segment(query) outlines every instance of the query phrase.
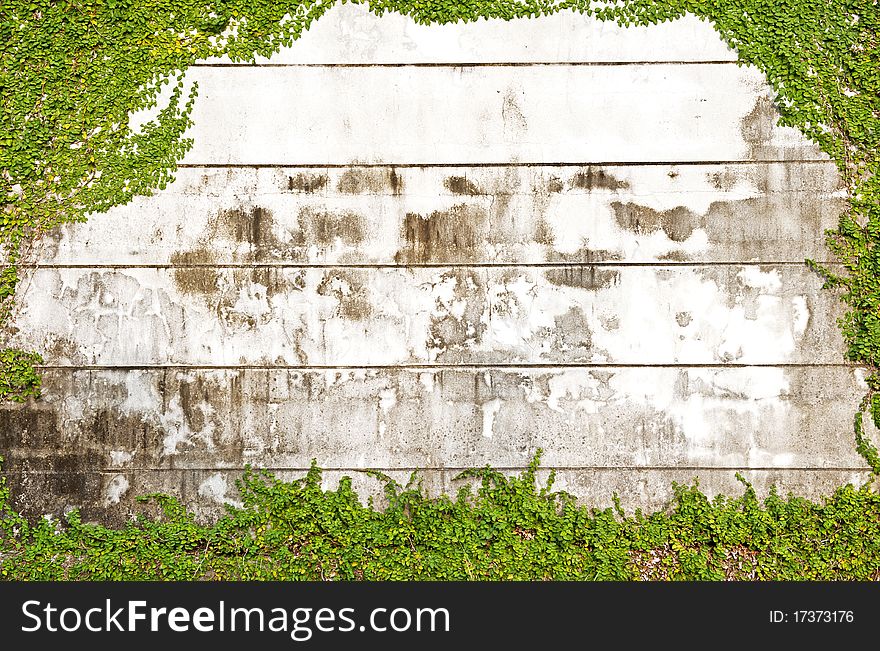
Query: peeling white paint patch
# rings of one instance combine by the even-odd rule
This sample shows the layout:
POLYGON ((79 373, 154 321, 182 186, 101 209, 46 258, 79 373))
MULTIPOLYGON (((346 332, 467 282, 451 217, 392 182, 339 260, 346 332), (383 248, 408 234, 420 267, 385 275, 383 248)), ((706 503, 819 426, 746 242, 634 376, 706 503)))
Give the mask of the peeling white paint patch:
POLYGON ((785 467, 791 466, 794 461, 794 455, 791 453, 782 453, 780 454, 773 455, 772 461, 774 466, 785 467))
POLYGON ((810 312, 807 304, 807 300, 805 296, 795 296, 791 300, 794 313, 793 320, 793 328, 796 336, 801 337, 805 333, 810 317, 810 312))
POLYGON ((549 387, 549 394, 546 400, 548 407, 554 411, 563 412, 569 411, 561 402, 567 399, 573 399, 579 406, 586 407, 590 414, 595 411, 593 397, 599 396, 599 381, 591 375, 583 373, 577 370, 567 370, 550 378, 548 383, 549 387))
POLYGON ((759 267, 749 266, 740 271, 737 275, 740 281, 744 286, 761 290, 768 292, 778 292, 782 286, 781 276, 777 269, 773 269, 769 271, 763 271, 759 267))
POLYGON ((862 368, 857 368, 853 370, 853 377, 855 378, 857 385, 860 390, 867 391, 869 387, 867 383, 867 377, 868 373, 866 369, 862 368))
POLYGON ((104 491, 104 506, 111 506, 119 503, 122 497, 127 491, 129 487, 129 483, 127 479, 124 475, 118 474, 111 479, 104 491))
POLYGON ((419 379, 421 384, 425 389, 426 393, 433 393, 435 386, 435 372, 423 372, 419 374, 419 379))
POLYGON ((184 421, 179 399, 176 395, 169 404, 169 412, 159 415, 159 422, 161 426, 165 431, 166 435, 163 440, 163 456, 178 455, 178 446, 189 441, 193 433, 184 421))
POLYGON ((198 495, 217 504, 230 504, 236 506, 241 506, 241 502, 233 499, 228 496, 229 486, 225 476, 218 472, 213 474, 199 484, 198 491, 198 495))
POLYGON ((484 438, 492 438, 495 418, 502 406, 501 400, 497 399, 497 398, 482 404, 483 418, 482 434, 484 438))
POLYGON ((109 453, 111 465, 117 467, 128 463, 133 457, 133 453, 123 450, 111 450, 109 453))
POLYGON ((397 405, 397 392, 393 389, 384 389, 379 392, 379 405, 384 415, 386 414, 397 405))
POLYGON ((147 414, 154 410, 157 403, 161 403, 162 399, 149 374, 137 371, 131 371, 125 375, 125 383, 126 397, 119 407, 124 414, 140 413, 147 414))

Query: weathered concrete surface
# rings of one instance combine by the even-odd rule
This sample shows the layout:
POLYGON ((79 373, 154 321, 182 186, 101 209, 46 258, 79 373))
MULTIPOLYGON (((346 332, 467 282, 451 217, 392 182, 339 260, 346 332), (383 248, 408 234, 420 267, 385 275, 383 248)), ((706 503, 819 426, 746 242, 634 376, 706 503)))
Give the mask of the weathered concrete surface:
POLYGON ((722 262, 763 261, 801 263, 806 259, 826 260, 823 232, 836 226, 845 201, 833 163, 775 163, 708 165, 525 166, 451 167, 183 168, 174 184, 157 196, 138 199, 105 215, 94 216, 88 223, 64 227, 45 240, 37 263, 58 265, 279 264, 396 264, 614 262, 722 262))
POLYGON ((861 385, 856 370, 839 367, 759 367, 471 368, 462 366, 439 369, 227 369, 47 370, 44 403, 3 410, 5 440, 12 461, 28 459, 36 468, 54 469, 66 459, 86 457, 105 467, 235 468, 249 462, 260 467, 306 467, 313 456, 329 468, 436 468, 491 464, 509 468, 524 465, 539 446, 545 449, 545 462, 552 467, 702 467, 851 468, 861 466, 848 436, 829 437, 826 432, 849 422, 861 385))
POLYGON ((826 159, 817 146, 805 140, 795 128, 776 126, 770 92, 760 71, 727 63, 691 65, 665 64, 612 66, 346 67, 202 67, 189 69, 186 79, 198 83, 201 100, 192 112, 196 125, 236 124, 217 138, 198 138, 183 162, 190 164, 345 164, 351 162, 388 163, 607 162, 782 160, 826 159))
MULTIPOLYGON (((397 15, 380 19, 351 6, 336 9, 290 50, 265 65, 203 65, 187 74, 200 84, 193 149, 171 188, 44 237, 26 270, 14 323, 16 344, 42 351, 47 362, 43 400, 0 408, 0 443, 21 508, 35 514, 81 504, 89 518, 123 519, 135 496, 158 489, 176 493, 207 516, 236 495, 232 483, 246 463, 296 475, 314 458, 330 469, 327 482, 365 467, 383 468, 403 480, 409 469, 424 468, 429 489, 450 489, 457 469, 488 464, 515 472, 542 446, 545 466, 559 469, 559 487, 600 505, 616 490, 628 507, 658 507, 671 495, 671 482, 699 477, 706 491, 736 493, 735 469, 766 491, 771 483, 811 496, 866 477, 849 433, 852 415, 864 387, 859 371, 843 363, 843 345, 835 321, 843 311, 802 260, 826 260, 822 233, 835 225, 845 199, 834 166, 794 130, 777 127, 767 82, 752 68, 740 68, 706 23, 689 18, 653 29, 625 30, 578 16, 424 29, 397 15)), ((356 474, 366 493, 379 486, 356 474)))
POLYGON ((101 269, 61 268, 35 270, 16 323, 21 330, 15 341, 23 346, 41 346, 47 364, 121 366, 146 364, 356 366, 368 365, 556 363, 579 364, 831 364, 840 362, 841 338, 834 320, 839 309, 835 295, 820 291, 822 280, 801 265, 626 266, 608 265, 395 268, 205 267, 101 269))

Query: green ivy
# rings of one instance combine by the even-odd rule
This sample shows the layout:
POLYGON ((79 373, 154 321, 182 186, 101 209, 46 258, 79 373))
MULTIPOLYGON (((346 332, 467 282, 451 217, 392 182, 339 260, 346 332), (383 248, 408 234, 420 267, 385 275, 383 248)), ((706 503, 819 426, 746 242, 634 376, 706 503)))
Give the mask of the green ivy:
POLYGON ((44 362, 39 354, 13 349, 0 350, 0 399, 9 400, 15 402, 23 402, 30 396, 38 397, 41 387, 41 379, 34 366, 44 362))
MULTIPOLYGON (((2 485, 4 576, 40 578, 270 578, 274 571, 287 578, 657 578, 873 578, 877 568, 878 496, 865 488, 842 487, 821 504, 774 494, 760 504, 749 487, 741 498, 708 500, 696 487, 677 487, 673 511, 646 517, 580 508, 567 498, 535 487, 533 466, 522 478, 508 479, 487 469, 475 474, 484 480, 478 494, 430 499, 420 489, 389 486, 390 507, 382 511, 360 506, 347 481, 335 492, 320 491, 316 467, 304 480, 285 485, 269 476, 247 475, 242 485, 245 506, 210 527, 199 526, 173 498, 155 497, 165 509, 164 521, 140 520, 119 531, 83 524, 74 513, 60 530, 46 520, 31 525, 11 511, 8 490, 2 485)), ((194 61, 223 54, 240 61, 270 55, 300 36, 335 3, 328 0, 5 0, 0 8, 0 198, 0 247, 5 261, 0 276, 0 327, 6 327, 19 277, 17 265, 47 231, 166 187, 193 141, 184 137, 198 89, 185 87, 181 75, 194 61)), ((880 7, 877 0, 524 0, 356 0, 378 15, 395 11, 423 24, 534 17, 573 10, 624 25, 650 25, 691 13, 712 23, 722 39, 738 52, 739 62, 760 68, 776 92, 781 124, 797 128, 835 161, 848 190, 849 206, 826 241, 840 268, 808 262, 844 300, 849 310, 840 321, 849 360, 865 366, 868 390, 854 419, 857 449, 875 473, 880 473, 880 456, 863 426, 865 413, 880 428, 880 64, 880 7)), ((39 395, 39 355, 8 348, 0 354, 0 397, 19 401, 39 395)))
POLYGON ((119 529, 84 523, 74 511, 61 523, 43 518, 33 524, 10 508, 8 487, 0 479, 0 577, 15 580, 634 580, 876 579, 880 570, 880 495, 875 491, 846 485, 819 503, 796 497, 781 498, 774 490, 762 503, 747 482, 741 497, 708 499, 696 486, 674 485, 674 500, 667 512, 625 514, 620 508, 599 510, 578 505, 568 494, 552 491, 553 477, 542 487, 536 480, 539 456, 521 476, 509 477, 488 468, 466 472, 460 479, 468 480, 455 497, 428 497, 415 476, 405 487, 385 479, 386 506, 363 505, 346 477, 334 491, 321 489, 321 472, 314 464, 305 477, 288 483, 250 469, 238 483, 243 503, 212 524, 202 524, 174 498, 156 494, 142 499, 157 503, 163 514, 153 519, 141 516, 119 529))

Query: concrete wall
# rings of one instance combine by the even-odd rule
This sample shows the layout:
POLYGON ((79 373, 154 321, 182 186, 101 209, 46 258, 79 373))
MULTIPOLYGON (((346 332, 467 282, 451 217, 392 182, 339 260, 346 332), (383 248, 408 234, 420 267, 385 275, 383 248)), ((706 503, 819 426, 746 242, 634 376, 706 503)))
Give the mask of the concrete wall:
MULTIPOLYGON (((672 482, 699 477, 707 491, 739 491, 733 474, 739 469, 763 491, 772 483, 809 496, 866 476, 848 430, 862 387, 859 371, 843 363, 837 301, 803 265, 804 258, 825 259, 822 232, 834 226, 845 199, 834 165, 795 130, 776 127, 771 91, 758 71, 740 66, 709 25, 690 18, 649 29, 623 29, 570 14, 529 21, 424 28, 396 15, 377 19, 356 6, 336 7, 291 49, 255 66, 208 62, 187 73, 200 86, 191 151, 169 189, 56 232, 42 242, 20 290, 16 344, 45 352, 45 397, 38 402, 0 410, 1 448, 22 507, 34 513, 84 505, 86 518, 122 519, 138 494, 159 489, 177 493, 207 516, 234 494, 233 481, 245 463, 295 476, 314 457, 328 469, 327 484, 357 469, 375 466, 402 478, 421 467, 431 490, 449 490, 456 469, 482 465, 519 469, 543 446, 545 467, 558 469, 560 487, 603 506, 617 490, 627 506, 658 507, 670 496, 672 482)), ((356 475, 365 494, 378 490, 375 482, 356 475)))

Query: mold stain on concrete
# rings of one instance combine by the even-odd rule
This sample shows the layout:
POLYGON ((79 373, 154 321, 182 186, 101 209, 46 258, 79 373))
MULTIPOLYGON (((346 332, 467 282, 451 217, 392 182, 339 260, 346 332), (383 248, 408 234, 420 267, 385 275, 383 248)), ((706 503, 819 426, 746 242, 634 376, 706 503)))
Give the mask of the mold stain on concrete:
MULTIPOLYGON (((622 260, 622 256, 620 252, 611 251, 603 249, 592 249, 588 247, 584 247, 572 252, 561 252, 553 250, 549 251, 546 257, 546 262, 573 263, 582 263, 586 264, 602 262, 610 262, 622 260)), ((544 244, 553 245, 552 239, 549 241, 543 241, 544 244)))
POLYGON ((634 232, 638 234, 647 234, 661 230, 674 242, 683 242, 689 238, 697 228, 701 227, 703 221, 701 217, 690 210, 682 206, 663 211, 658 211, 648 207, 632 203, 613 202, 611 205, 617 222, 620 227, 634 232))
POLYGON ((554 285, 580 288, 592 291, 596 291, 607 288, 619 283, 619 270, 603 268, 594 265, 579 265, 548 269, 544 273, 547 280, 554 285))
POLYGON ((587 361, 592 355, 592 335, 587 318, 582 310, 576 307, 572 307, 566 312, 554 317, 555 326, 536 333, 532 340, 532 344, 542 349, 542 358, 557 362, 587 361))
POLYGON ((403 179, 392 166, 388 168, 350 168, 343 173, 337 184, 337 190, 344 194, 380 194, 388 190, 394 195, 400 195, 403 191, 403 179))
POLYGON ((444 187, 455 195, 463 195, 476 196, 486 194, 483 190, 463 176, 448 176, 444 181, 444 187))
POLYGON ((466 204, 458 204, 447 210, 431 212, 428 216, 415 213, 406 213, 401 232, 406 246, 398 251, 395 257, 396 262, 403 264, 411 264, 445 262, 465 262, 475 260, 485 238, 487 215, 483 207, 466 204))
POLYGON ((291 191, 296 191, 311 194, 315 193, 326 188, 329 182, 329 177, 325 174, 313 174, 300 172, 293 176, 288 176, 287 189, 291 191))
POLYGON ((548 193, 558 193, 564 191, 564 184, 562 180, 555 176, 553 176, 547 180, 546 188, 548 193))
POLYGON ((254 205, 250 210, 240 209, 231 209, 220 212, 217 217, 217 232, 231 240, 240 243, 246 243, 250 245, 252 259, 256 261, 265 258, 268 250, 279 244, 274 233, 274 217, 270 210, 254 205))
POLYGON ((525 133, 528 128, 528 122, 520 105, 519 99, 518 95, 523 95, 522 91, 517 92, 513 87, 509 87, 504 93, 501 111, 505 136, 510 139, 521 137, 525 133))
POLYGON ((724 169, 717 171, 707 173, 707 179, 717 191, 730 191, 743 177, 742 172, 730 167, 725 167, 724 169))
POLYGON ((571 188, 582 189, 590 191, 595 190, 612 190, 625 189, 629 188, 629 182, 618 180, 606 170, 592 166, 588 166, 575 173, 569 180, 569 185, 571 188))
POLYGON ((210 250, 203 248, 193 250, 173 253, 170 260, 174 267, 173 274, 175 284, 182 293, 187 294, 211 295, 217 291, 220 277, 217 269, 210 265, 214 263, 214 255, 210 250))
POLYGON ((183 415, 189 428, 194 431, 200 431, 206 426, 206 417, 203 409, 199 408, 199 401, 204 402, 208 397, 205 393, 204 383, 200 377, 195 377, 193 382, 184 382, 180 384, 180 404, 183 415))
POLYGON ((360 270, 339 269, 332 271, 328 271, 317 288, 317 294, 324 296, 334 296, 338 303, 337 312, 339 317, 352 320, 365 320, 373 314, 373 307, 369 299, 369 276, 367 272, 360 270))
POLYGON ((365 218, 361 215, 351 211, 335 212, 315 209, 310 207, 303 207, 298 214, 300 232, 297 242, 304 246, 311 244, 317 244, 324 247, 330 246, 339 241, 347 245, 355 245, 363 241, 366 235, 365 218))
POLYGON ((753 109, 742 118, 741 125, 742 136, 748 148, 747 158, 751 160, 759 160, 773 154, 769 145, 772 139, 773 130, 777 122, 779 115, 771 99, 766 94, 761 94, 757 98, 753 109))

